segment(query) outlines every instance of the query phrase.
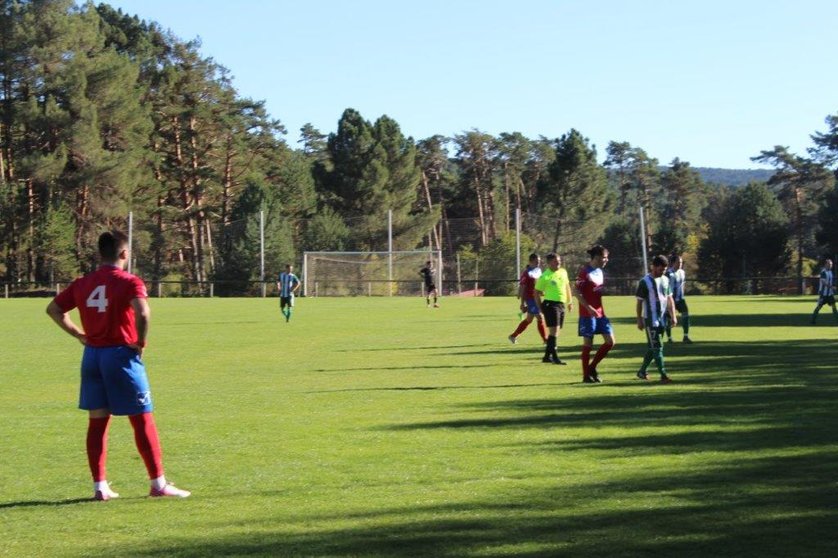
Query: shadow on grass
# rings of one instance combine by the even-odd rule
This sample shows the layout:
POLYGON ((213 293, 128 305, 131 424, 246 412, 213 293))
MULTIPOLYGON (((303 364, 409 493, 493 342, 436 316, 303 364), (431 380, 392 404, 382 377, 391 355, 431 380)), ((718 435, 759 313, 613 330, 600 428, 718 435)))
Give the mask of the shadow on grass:
MULTIPOLYGON (((691 328, 736 327, 812 327, 809 322, 811 315, 811 311, 807 313, 765 314, 734 314, 709 314, 691 313, 691 328)), ((623 316, 624 317, 609 318, 612 323, 632 325, 636 324, 636 318, 623 316)), ((820 316, 821 322, 826 318, 833 322, 832 316, 820 316)), ((678 335, 682 331, 679 324, 676 328, 678 335)))
POLYGON ((122 548, 126 555, 148 557, 251 556, 507 556, 689 556, 831 556, 836 542, 834 527, 838 512, 834 506, 835 488, 823 490, 824 483, 810 481, 822 477, 831 469, 809 458, 743 459, 737 466, 674 473, 653 471, 629 481, 602 480, 566 488, 556 483, 538 494, 514 493, 501 502, 478 499, 466 502, 391 508, 299 518, 291 525, 269 514, 236 524, 207 525, 207 534, 179 540, 150 540, 141 546, 122 548), (625 504, 602 511, 597 502, 602 499, 621 500, 625 504), (214 538, 218 529, 235 530, 240 533, 214 538), (656 505, 648 503, 659 494, 656 505))
POLYGON ((157 539, 119 549, 126 555, 148 557, 249 556, 442 556, 687 556, 831 556, 835 553, 838 491, 835 474, 838 463, 838 379, 834 346, 823 341, 768 343, 709 343, 690 346, 690 354, 679 358, 678 369, 686 378, 683 383, 651 388, 598 390, 575 396, 561 388, 542 398, 506 399, 454 405, 453 412, 480 414, 473 418, 383 426, 383 430, 408 437, 421 430, 458 429, 473 437, 473 430, 538 428, 551 435, 546 442, 518 443, 514 435, 504 438, 522 459, 553 458, 558 472, 567 452, 592 452, 588 471, 578 471, 580 481, 569 483, 557 472, 556 479, 533 484, 523 476, 489 492, 463 491, 459 501, 368 509, 362 501, 345 513, 311 514, 301 509, 292 519, 266 509, 239 522, 206 525, 205 531, 174 539, 157 539), (646 456, 657 456, 658 469, 641 469, 646 456), (678 463, 689 454, 703 455, 689 467, 678 463), (574 428, 593 432, 574 437, 574 428))
POLYGON ((53 501, 41 500, 20 501, 0 503, 0 509, 36 507, 51 507, 73 505, 83 503, 92 503, 101 505, 101 502, 97 502, 91 498, 77 498, 71 499, 53 501))
POLYGON ((497 385, 451 386, 425 386, 403 387, 387 387, 365 388, 353 388, 328 390, 308 391, 304 393, 326 393, 349 392, 388 391, 424 391, 447 390, 460 390, 505 389, 543 387, 556 387, 564 384, 556 383, 537 383, 535 384, 519 384, 497 385))

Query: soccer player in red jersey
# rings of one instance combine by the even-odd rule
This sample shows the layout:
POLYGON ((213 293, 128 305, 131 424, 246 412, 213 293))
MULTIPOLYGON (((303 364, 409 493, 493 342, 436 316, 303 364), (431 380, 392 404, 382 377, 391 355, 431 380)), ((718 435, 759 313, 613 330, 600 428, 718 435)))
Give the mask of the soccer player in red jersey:
POLYGON ((46 313, 66 332, 77 339, 85 346, 82 359, 79 408, 90 411, 86 445, 89 464, 94 483, 94 499, 105 501, 120 496, 111 489, 106 477, 107 439, 111 415, 127 415, 133 428, 136 445, 145 464, 151 481, 150 496, 188 497, 190 493, 167 482, 163 471, 161 447, 152 412, 153 408, 147 375, 141 358, 145 347, 149 328, 150 313, 145 286, 141 279, 124 271, 129 257, 128 239, 122 232, 105 232, 99 237, 98 248, 102 264, 96 271, 77 279, 51 301, 46 313), (78 308, 83 329, 79 328, 67 314, 74 308, 78 308))
POLYGON ((543 318, 536 303, 534 290, 536 281, 541 276, 540 257, 534 253, 529 255, 528 264, 521 274, 519 282, 519 286, 520 312, 526 313, 526 317, 521 321, 516 329, 512 334, 507 337, 512 344, 517 344, 517 338, 530 324, 536 318, 538 330, 543 342, 547 342, 547 333, 544 324, 543 318))
POLYGON ((603 268, 607 265, 609 257, 609 251, 601 245, 597 245, 588 250, 589 263, 581 267, 577 276, 576 285, 576 296, 579 302, 579 315, 578 328, 579 336, 583 337, 583 344, 581 356, 584 383, 601 383, 596 368, 615 344, 615 337, 610 321, 605 315, 602 303, 602 293, 604 282, 603 268), (594 334, 602 334, 603 342, 591 361, 590 357, 594 334))

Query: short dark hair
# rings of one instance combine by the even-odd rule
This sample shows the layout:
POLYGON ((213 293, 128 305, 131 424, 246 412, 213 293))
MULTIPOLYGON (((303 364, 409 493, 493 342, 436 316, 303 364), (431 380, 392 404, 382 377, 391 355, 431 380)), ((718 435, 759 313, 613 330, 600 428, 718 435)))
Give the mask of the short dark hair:
POLYGON ((531 253, 528 258, 528 261, 538 260, 539 256, 537 253, 531 253))
POLYGON ((598 244, 588 250, 587 252, 590 258, 593 258, 599 256, 605 256, 603 255, 609 251, 603 246, 598 244))
POLYGON ((101 258, 110 261, 115 261, 118 257, 120 251, 128 245, 128 237, 120 231, 113 230, 101 234, 98 240, 98 250, 101 258))
POLYGON ((658 255, 653 258, 652 263, 653 266, 666 266, 668 265, 668 261, 665 255, 658 255))
POLYGON ((558 254, 557 254, 553 252, 549 252, 545 257, 546 260, 549 261, 555 260, 559 257, 558 254))

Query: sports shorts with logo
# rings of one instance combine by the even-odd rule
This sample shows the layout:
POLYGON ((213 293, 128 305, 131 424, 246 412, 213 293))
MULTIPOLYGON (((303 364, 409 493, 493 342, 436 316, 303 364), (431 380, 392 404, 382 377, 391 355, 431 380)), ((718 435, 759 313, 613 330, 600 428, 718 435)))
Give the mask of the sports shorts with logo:
POLYGON ((143 364, 136 350, 127 346, 116 346, 112 347, 85 347, 81 365, 81 382, 79 404, 79 409, 90 410, 108 408, 113 415, 131 415, 152 412, 153 408, 148 378, 143 364))
POLYGON ((595 334, 609 335, 614 332, 609 319, 605 316, 599 317, 590 317, 580 316, 578 320, 578 335, 585 338, 592 338, 595 334))
POLYGON ((652 325, 647 321, 645 325, 645 330, 647 338, 648 346, 653 349, 658 349, 662 348, 662 337, 665 329, 662 324, 656 326, 652 325))

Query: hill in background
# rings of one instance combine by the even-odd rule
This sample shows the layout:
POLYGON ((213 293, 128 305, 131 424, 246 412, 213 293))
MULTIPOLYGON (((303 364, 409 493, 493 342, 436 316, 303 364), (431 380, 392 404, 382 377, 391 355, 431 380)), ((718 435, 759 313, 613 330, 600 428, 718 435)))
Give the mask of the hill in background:
POLYGON ((730 169, 718 168, 694 167, 704 181, 708 183, 722 184, 735 187, 744 185, 752 181, 765 182, 773 175, 775 171, 771 169, 730 169))

